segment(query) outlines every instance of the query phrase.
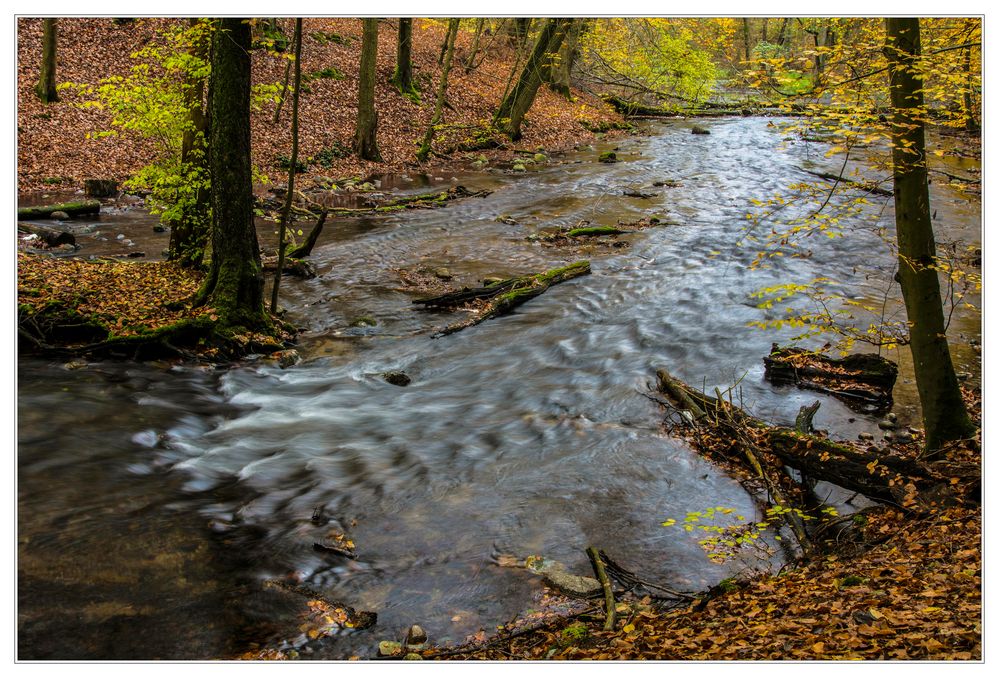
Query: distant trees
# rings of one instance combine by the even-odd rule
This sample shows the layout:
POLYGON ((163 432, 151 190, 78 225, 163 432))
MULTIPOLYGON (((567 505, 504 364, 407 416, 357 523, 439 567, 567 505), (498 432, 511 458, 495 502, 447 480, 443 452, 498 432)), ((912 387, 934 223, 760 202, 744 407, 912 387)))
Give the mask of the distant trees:
POLYGON ((222 328, 259 328, 270 324, 263 306, 263 277, 253 211, 250 129, 251 65, 250 59, 251 35, 248 19, 224 18, 219 21, 213 36, 209 93, 210 143, 209 158, 212 186, 211 196, 212 214, 212 255, 209 270, 196 301, 213 308, 222 328))
POLYGON ((557 53, 574 19, 568 18, 548 18, 545 22, 540 31, 532 51, 515 85, 503 99, 494 117, 494 124, 512 139, 519 139, 521 135, 521 125, 535 98, 542 79, 543 72, 549 65, 554 53, 557 53))
POLYGON ((42 102, 47 104, 58 101, 58 96, 56 85, 57 39, 58 26, 56 18, 45 18, 43 22, 42 56, 39 80, 35 88, 36 94, 42 102))
POLYGON ((936 247, 932 225, 928 189, 925 139, 923 81, 916 66, 921 53, 919 18, 887 18, 885 53, 888 59, 890 78, 890 94, 893 116, 891 128, 895 215, 898 246, 899 277, 909 323, 910 346, 926 435, 926 448, 933 453, 945 443, 974 435, 974 428, 967 414, 950 355, 941 300, 936 247))
POLYGON ((376 67, 378 32, 378 19, 366 17, 363 21, 363 28, 358 91, 358 106, 354 144, 354 150, 361 159, 381 162, 382 160, 377 144, 377 112, 375 104, 376 67))

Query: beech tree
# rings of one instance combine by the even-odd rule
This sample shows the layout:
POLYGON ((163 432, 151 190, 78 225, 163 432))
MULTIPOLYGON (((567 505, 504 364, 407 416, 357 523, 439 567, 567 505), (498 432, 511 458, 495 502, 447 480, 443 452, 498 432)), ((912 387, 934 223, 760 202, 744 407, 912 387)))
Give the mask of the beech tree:
POLYGON ((553 53, 557 53, 565 36, 573 21, 571 18, 548 18, 542 27, 532 52, 519 77, 518 81, 502 101, 494 117, 494 123, 514 141, 521 137, 521 125, 534 100, 542 79, 543 71, 547 68, 553 53))
POLYGON ((945 443, 974 435, 974 428, 967 414, 953 366, 947 339, 936 260, 936 246, 931 220, 926 161, 923 84, 917 66, 921 52, 919 20, 915 18, 886 18, 887 39, 885 49, 889 66, 891 103, 893 112, 891 128, 896 235, 898 243, 899 277, 909 323, 910 346, 926 435, 926 449, 933 454, 945 443))
POLYGON ((445 58, 434 112, 420 148, 417 154, 417 159, 422 162, 426 160, 431 150, 431 145, 434 135, 436 126, 440 121, 446 96, 448 77, 453 59, 454 47, 459 27, 460 19, 452 17, 449 21, 448 29, 444 43, 445 58))
POLYGON ((213 38, 208 102, 210 125, 209 165, 211 174, 212 246, 211 265, 197 299, 198 303, 214 307, 221 328, 258 328, 270 324, 263 305, 263 277, 253 211, 250 128, 251 67, 250 57, 251 35, 248 19, 224 18, 219 20, 213 38))
POLYGON ((358 91, 358 107, 354 145, 354 150, 360 158, 378 162, 382 161, 377 145, 377 112, 374 99, 375 95, 378 28, 376 18, 365 18, 363 22, 363 28, 358 91))
POLYGON ((392 84, 403 94, 417 95, 417 91, 413 81, 413 71, 411 54, 413 18, 400 18, 397 39, 397 55, 395 71, 391 80, 392 84))
POLYGON ((36 93, 43 103, 55 102, 59 100, 56 88, 57 33, 57 18, 45 18, 43 22, 42 57, 39 81, 35 88, 36 93))

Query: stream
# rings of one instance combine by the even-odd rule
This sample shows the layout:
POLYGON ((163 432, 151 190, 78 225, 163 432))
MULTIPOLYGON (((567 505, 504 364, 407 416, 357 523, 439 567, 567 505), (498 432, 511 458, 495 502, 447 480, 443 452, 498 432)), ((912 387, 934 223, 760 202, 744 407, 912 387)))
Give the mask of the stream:
MULTIPOLYGON (((824 157, 826 145, 792 141, 765 117, 698 120, 711 135, 691 135, 692 121, 645 122, 638 136, 603 141, 521 174, 497 171, 441 177, 384 177, 381 189, 404 194, 457 183, 492 195, 455 201, 444 207, 330 221, 312 256, 318 278, 282 281, 282 305, 299 328, 302 363, 286 369, 261 362, 226 370, 161 363, 95 362, 80 370, 23 355, 18 362, 18 652, 20 659, 221 659, 260 647, 285 647, 317 660, 372 656, 379 639, 397 639, 412 622, 424 626, 433 643, 461 640, 536 606, 542 580, 523 569, 496 566, 499 554, 554 558, 579 575, 590 573, 584 548, 595 544, 647 580, 694 592, 751 567, 778 566, 782 554, 712 563, 691 535, 661 522, 717 505, 756 517, 757 504, 738 482, 662 431, 663 410, 646 396, 656 366, 709 391, 738 382, 741 403, 761 418, 787 424, 803 404, 822 401, 815 425, 843 439, 878 430, 876 417, 851 410, 833 398, 764 382, 762 358, 774 342, 789 342, 795 330, 762 331, 747 324, 770 317, 750 295, 764 286, 829 277, 854 299, 875 300, 895 264, 877 229, 893 234, 891 198, 873 197, 848 238, 812 238, 809 258, 774 258, 771 268, 750 269, 757 248, 739 244, 751 203, 813 178, 799 168, 837 172, 841 159, 824 157), (593 273, 558 286, 506 316, 443 338, 430 337, 455 316, 417 310, 396 269, 447 267, 458 286, 545 269, 590 258, 593 273), (378 612, 377 626, 315 641, 297 637, 303 600, 263 587, 271 579, 293 581, 361 610, 378 612), (606 226, 654 214, 671 223, 623 237, 629 247, 569 251, 526 240, 540 229, 586 221, 606 226), (333 528, 356 542, 356 561, 317 551, 312 546, 333 528), (413 379, 406 388, 387 384, 380 374, 401 369, 413 379), (599 152, 617 148, 618 164, 597 163, 599 152), (647 199, 622 196, 626 187, 659 194, 647 199), (679 181, 680 187, 650 187, 662 180, 679 181), (320 505, 327 525, 310 520, 320 505)), ((980 199, 936 183, 931 187, 938 239, 981 244, 980 199)), ((165 247, 167 234, 152 234, 155 217, 136 209, 103 217, 89 231, 124 234, 152 258, 165 247)), ((961 310, 950 327, 957 370, 979 376, 980 314, 961 310)), ((918 403, 906 348, 888 354, 902 365, 894 407, 902 423, 918 425, 918 403)), ((121 253, 126 246, 112 235, 81 238, 81 255, 121 253)), ((261 224, 261 244, 274 246, 273 224, 261 224)), ((957 172, 972 161, 950 161, 957 172)))

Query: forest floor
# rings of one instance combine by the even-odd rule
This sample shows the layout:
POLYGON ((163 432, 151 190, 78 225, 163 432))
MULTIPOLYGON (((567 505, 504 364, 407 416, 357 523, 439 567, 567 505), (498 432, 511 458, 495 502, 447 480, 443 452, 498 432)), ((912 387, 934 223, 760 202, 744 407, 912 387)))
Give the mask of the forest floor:
MULTIPOLYGON (((458 145, 470 141, 488 123, 508 84, 517 56, 501 36, 482 35, 475 68, 467 73, 464 67, 472 51, 473 32, 461 30, 455 48, 455 64, 450 73, 443 129, 437 136, 430 161, 418 164, 414 155, 432 116, 441 67, 437 63, 447 21, 415 19, 412 46, 414 77, 421 93, 418 102, 406 97, 389 83, 395 67, 397 19, 379 21, 376 103, 379 116, 378 143, 384 163, 361 161, 350 152, 356 118, 361 22, 353 18, 305 18, 303 31, 302 96, 300 107, 300 155, 309 167, 298 183, 302 189, 323 181, 401 171, 437 173, 468 165, 484 154, 490 162, 510 161, 516 148, 556 152, 593 139, 593 130, 610 129, 623 123, 622 117, 595 95, 574 90, 572 102, 542 86, 525 123, 523 139, 504 148, 453 152, 458 145)), ((18 18, 18 192, 78 190, 85 178, 127 179, 164 150, 159 141, 130 134, 92 136, 112 129, 110 111, 83 105, 87 98, 71 87, 60 91, 60 101, 45 106, 34 94, 41 60, 41 19, 18 18)), ((72 18, 59 20, 57 82, 96 85, 108 77, 125 77, 138 62, 131 55, 142 47, 164 39, 159 34, 180 19, 142 19, 119 25, 109 18, 72 18)), ((274 123, 276 103, 260 105, 252 115, 252 151, 254 165, 272 182, 286 182, 288 169, 281 169, 280 158, 291 156, 291 106, 284 106, 279 121, 274 123)), ((258 48, 252 60, 254 85, 282 85, 288 60, 258 48)), ((287 37, 295 31, 293 19, 278 19, 287 37)))

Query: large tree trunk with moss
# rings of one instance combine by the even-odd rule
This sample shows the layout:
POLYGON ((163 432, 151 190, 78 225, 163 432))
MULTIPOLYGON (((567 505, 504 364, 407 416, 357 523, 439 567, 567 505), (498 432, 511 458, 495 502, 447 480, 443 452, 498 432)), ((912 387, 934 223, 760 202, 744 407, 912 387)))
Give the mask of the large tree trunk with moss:
POLYGON ((397 55, 395 71, 391 81, 402 94, 415 94, 416 90, 413 82, 411 50, 413 18, 400 18, 397 39, 397 55))
POLYGON ((58 96, 56 88, 57 35, 57 18, 48 18, 43 21, 42 57, 39 80, 35 89, 36 93, 43 103, 49 103, 58 101, 58 96))
POLYGON ((377 145, 377 111, 375 107, 376 64, 377 52, 378 28, 376 18, 365 18, 363 22, 363 29, 358 92, 358 107, 354 145, 354 150, 361 159, 379 162, 382 161, 377 145))
POLYGON ((445 56, 437 98, 433 115, 420 148, 417 153, 417 158, 421 163, 429 156, 436 126, 441 122, 443 107, 446 97, 448 78, 453 58, 454 48, 459 26, 460 19, 452 18, 449 22, 448 30, 445 40, 445 56))
POLYGON ((542 72, 550 61, 552 54, 558 51, 573 20, 569 18, 550 18, 545 21, 531 54, 521 73, 517 83, 504 98, 494 118, 495 124, 514 141, 521 137, 521 125, 534 100, 542 79, 542 72))
POLYGON ((213 37, 209 99, 210 133, 209 165, 211 174, 212 236, 212 256, 209 271, 197 300, 215 309, 221 328, 254 328, 266 326, 270 323, 263 306, 263 278, 253 212, 250 128, 250 94, 251 90, 250 29, 247 19, 223 18, 219 22, 213 37))
POLYGON ((944 443, 973 435, 974 428, 966 412, 949 351, 940 292, 938 273, 935 269, 936 251, 929 201, 925 147, 923 85, 915 69, 921 50, 919 20, 914 18, 887 18, 886 22, 887 36, 885 51, 889 63, 891 104, 893 109, 892 132, 895 218, 899 255, 899 273, 910 329, 910 346, 926 435, 926 448, 931 452, 938 450, 944 443))
POLYGON ((579 51, 579 39, 585 24, 585 19, 575 19, 569 29, 562 45, 557 59, 551 60, 543 72, 543 79, 551 89, 567 99, 571 98, 571 73, 579 51))
MULTIPOLYGON (((201 267, 210 227, 210 191, 208 185, 207 130, 207 120, 203 107, 203 100, 205 92, 205 76, 193 74, 189 71, 184 84, 184 93, 188 125, 183 134, 181 156, 181 172, 187 182, 194 187, 190 204, 185 205, 182 216, 171 224, 168 259, 178 262, 182 266, 201 267)), ((188 52, 196 65, 204 64, 208 58, 208 36, 204 33, 192 33, 193 41, 188 52)), ((193 31, 199 27, 199 19, 191 17, 189 25, 193 31)))

